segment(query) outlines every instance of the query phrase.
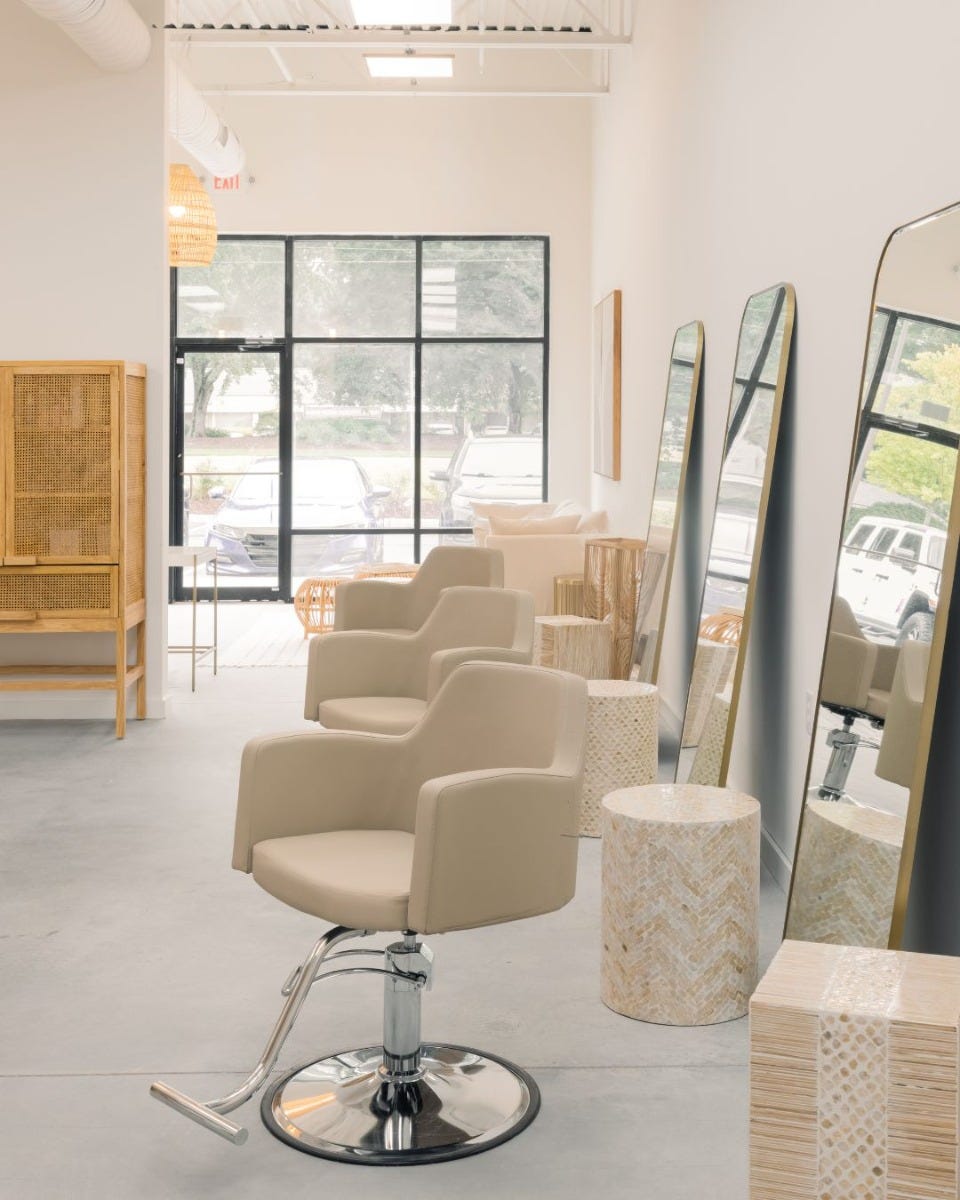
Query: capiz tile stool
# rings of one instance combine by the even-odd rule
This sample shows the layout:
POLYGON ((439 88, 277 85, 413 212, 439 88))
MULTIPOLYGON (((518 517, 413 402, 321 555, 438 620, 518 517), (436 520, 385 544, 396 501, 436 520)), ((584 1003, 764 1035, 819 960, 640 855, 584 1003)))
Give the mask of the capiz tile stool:
POLYGON ((635 1019, 669 1025, 707 1025, 745 1016, 758 974, 759 926, 760 810, 757 800, 728 789, 687 785, 659 785, 624 789, 606 796, 602 805, 602 1000, 610 1009, 635 1019))
POLYGON ((534 662, 538 665, 566 671, 588 679, 604 678, 608 675, 611 650, 611 626, 604 622, 574 615, 536 616, 534 651, 534 662))
POLYGON ((958 1034, 960 1030, 960 959, 892 951, 788 941, 783 944, 750 1003, 750 1200, 944 1200, 958 1196, 958 1034))
POLYGON ((597 837, 601 835, 601 804, 603 797, 614 790, 656 783, 658 767, 658 724, 659 692, 654 685, 632 681, 591 678, 588 682, 588 716, 584 782, 579 831, 581 836, 597 837))

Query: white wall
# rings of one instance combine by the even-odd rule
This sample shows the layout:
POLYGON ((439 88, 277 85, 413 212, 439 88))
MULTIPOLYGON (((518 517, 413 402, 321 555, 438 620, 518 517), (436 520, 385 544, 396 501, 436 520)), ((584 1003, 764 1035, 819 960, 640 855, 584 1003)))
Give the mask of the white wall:
MULTIPOLYGON (((145 362, 148 370, 148 694, 150 715, 161 715, 166 673, 166 578, 162 550, 166 543, 167 297, 163 46, 158 37, 150 63, 133 74, 102 73, 52 22, 38 17, 20 3, 7 0, 0 14, 0 265, 0 359, 126 359, 145 362)), ((6 635, 0 639, 0 662, 79 662, 112 661, 112 636, 6 635)), ((0 696, 0 717, 113 715, 112 693, 11 693, 0 696)), ((148 21, 163 17, 160 0, 146 0, 138 6, 148 21)))
POLYGON ((547 234, 551 238, 550 457, 550 497, 587 500, 589 494, 590 164, 591 115, 589 102, 581 100, 486 98, 348 98, 338 99, 233 98, 224 113, 242 137, 255 183, 239 193, 215 194, 219 225, 224 232, 327 233, 547 234))
MULTIPOLYGON (((960 98, 955 59, 960 37, 960 9, 948 0, 924 0, 908 10, 894 0, 812 0, 800 6, 753 0, 646 0, 638 6, 634 46, 614 56, 611 95, 594 102, 594 299, 616 286, 624 291, 623 483, 593 478, 593 499, 641 531, 648 511, 668 354, 674 327, 695 317, 705 321, 706 471, 716 479, 738 326, 747 295, 784 279, 795 283, 798 301, 794 379, 795 421, 788 425, 788 501, 782 569, 791 600, 772 612, 776 588, 760 599, 756 625, 764 635, 751 643, 731 773, 732 782, 762 797, 767 834, 786 856, 792 855, 809 743, 804 714, 806 692, 816 690, 837 545, 874 270, 886 237, 894 227, 960 198, 952 119, 960 98), (773 663, 784 694, 765 690, 773 663)), ((669 679, 675 704, 679 683, 669 679)))

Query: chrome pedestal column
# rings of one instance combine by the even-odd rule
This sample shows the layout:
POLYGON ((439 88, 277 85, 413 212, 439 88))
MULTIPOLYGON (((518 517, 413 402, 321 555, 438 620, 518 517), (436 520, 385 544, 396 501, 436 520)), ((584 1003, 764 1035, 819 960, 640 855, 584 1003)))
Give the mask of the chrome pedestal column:
POLYGON ((272 1134, 299 1150, 330 1159, 373 1165, 406 1165, 447 1160, 481 1152, 508 1140, 529 1125, 539 1111, 540 1097, 536 1083, 525 1071, 499 1058, 464 1047, 420 1043, 420 1000, 432 974, 432 953, 411 933, 387 948, 383 1045, 335 1054, 291 1072, 269 1088, 260 1104, 263 1121, 272 1134))

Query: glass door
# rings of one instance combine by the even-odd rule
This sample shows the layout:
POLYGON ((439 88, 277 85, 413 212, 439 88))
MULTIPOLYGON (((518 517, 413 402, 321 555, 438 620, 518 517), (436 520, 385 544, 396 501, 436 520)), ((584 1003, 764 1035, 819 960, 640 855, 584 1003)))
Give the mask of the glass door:
MULTIPOLYGON (((282 349, 227 349, 213 344, 184 350, 176 359, 177 413, 174 494, 174 539, 184 546, 205 546, 217 549, 220 594, 245 599, 279 599, 288 590, 283 587, 287 554, 281 539, 282 479, 280 436, 282 349)), ((201 567, 200 588, 212 586, 212 565, 201 567)), ((194 583, 185 570, 176 590, 181 596, 194 583)))

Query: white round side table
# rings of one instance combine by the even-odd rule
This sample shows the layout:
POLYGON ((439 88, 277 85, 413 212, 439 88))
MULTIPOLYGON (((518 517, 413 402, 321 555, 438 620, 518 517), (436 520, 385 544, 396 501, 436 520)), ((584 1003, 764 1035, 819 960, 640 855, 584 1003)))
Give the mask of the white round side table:
POLYGON ((579 831, 582 836, 599 837, 601 832, 600 804, 606 794, 616 789, 654 783, 657 777, 658 763, 658 690, 654 685, 624 680, 588 679, 588 713, 584 778, 579 831))
POLYGON ((669 1025, 707 1025, 744 1016, 758 980, 759 930, 760 807, 755 799, 728 789, 687 785, 660 785, 619 790, 603 800, 602 906, 602 1000, 609 1008, 635 1019, 669 1025))

